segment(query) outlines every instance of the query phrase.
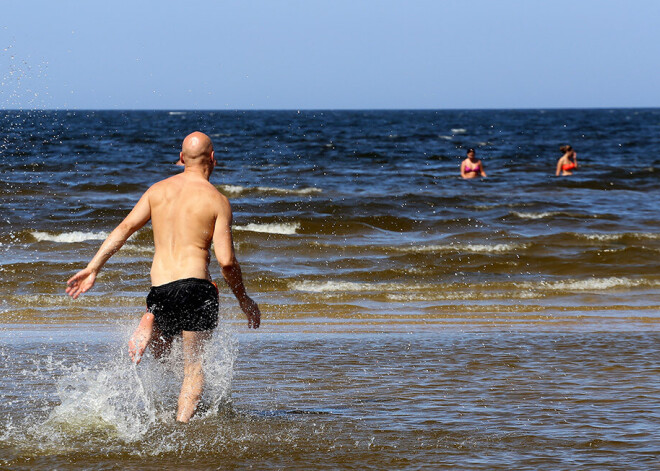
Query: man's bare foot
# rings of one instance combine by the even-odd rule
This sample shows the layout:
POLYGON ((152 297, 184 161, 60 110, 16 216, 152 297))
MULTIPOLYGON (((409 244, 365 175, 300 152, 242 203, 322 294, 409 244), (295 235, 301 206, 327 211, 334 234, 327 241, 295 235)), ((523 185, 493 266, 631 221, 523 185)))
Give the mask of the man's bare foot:
POLYGON ((136 329, 133 333, 128 343, 129 347, 129 355, 135 364, 139 364, 143 354, 151 340, 153 335, 154 315, 149 312, 145 313, 136 329))

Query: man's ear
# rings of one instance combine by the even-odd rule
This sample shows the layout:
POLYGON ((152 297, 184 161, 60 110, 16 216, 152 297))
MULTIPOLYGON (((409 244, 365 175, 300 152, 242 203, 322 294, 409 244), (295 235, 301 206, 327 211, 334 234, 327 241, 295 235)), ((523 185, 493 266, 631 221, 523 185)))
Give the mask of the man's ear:
POLYGON ((185 165, 184 156, 183 152, 180 152, 180 157, 179 162, 183 165, 185 165))

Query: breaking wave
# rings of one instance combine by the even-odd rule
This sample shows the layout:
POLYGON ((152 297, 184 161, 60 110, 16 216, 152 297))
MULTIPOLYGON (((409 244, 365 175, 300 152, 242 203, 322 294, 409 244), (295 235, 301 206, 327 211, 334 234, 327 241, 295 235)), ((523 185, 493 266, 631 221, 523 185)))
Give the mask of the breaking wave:
POLYGON ((242 226, 234 226, 234 230, 243 231, 247 231, 265 233, 274 234, 289 235, 296 234, 296 232, 300 227, 300 223, 297 222, 293 223, 268 223, 262 224, 252 223, 242 226))
POLYGON ((218 188, 224 193, 230 196, 237 196, 249 194, 283 195, 293 195, 304 196, 314 194, 322 193, 322 190, 318 188, 312 187, 293 189, 270 187, 245 187, 237 185, 220 185, 218 188))
POLYGON ((104 240, 108 237, 109 233, 105 232, 83 232, 77 231, 58 234, 54 234, 38 231, 32 231, 30 234, 39 242, 44 241, 62 243, 77 243, 92 240, 104 240))

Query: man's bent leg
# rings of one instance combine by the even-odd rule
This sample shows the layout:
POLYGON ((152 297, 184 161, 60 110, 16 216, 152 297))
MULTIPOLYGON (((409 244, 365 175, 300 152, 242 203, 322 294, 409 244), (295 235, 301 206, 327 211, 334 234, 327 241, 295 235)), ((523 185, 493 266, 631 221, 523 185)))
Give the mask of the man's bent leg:
POLYGON ((182 331, 183 343, 184 367, 184 378, 178 402, 177 421, 182 422, 188 422, 194 413, 201 397, 203 389, 204 376, 202 366, 202 359, 204 346, 211 337, 213 331, 203 331, 199 332, 189 331, 182 331))
POLYGON ((149 345, 151 348, 154 358, 158 360, 162 359, 165 355, 169 354, 174 337, 171 335, 164 335, 155 323, 153 327, 153 332, 151 341, 149 345))
POLYGON ((134 363, 139 364, 143 354, 152 339, 154 322, 154 315, 150 312, 145 313, 136 329, 129 340, 129 354, 131 359, 134 363))

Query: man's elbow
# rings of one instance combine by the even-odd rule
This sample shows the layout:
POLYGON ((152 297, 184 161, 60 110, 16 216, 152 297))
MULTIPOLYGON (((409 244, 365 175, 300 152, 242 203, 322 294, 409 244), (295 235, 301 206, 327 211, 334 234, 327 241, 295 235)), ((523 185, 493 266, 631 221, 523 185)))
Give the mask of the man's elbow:
POLYGON ((116 227, 114 231, 119 238, 124 241, 128 239, 137 229, 132 227, 131 225, 123 221, 116 227))
POLYGON ((235 268, 239 266, 238 262, 235 257, 219 260, 219 263, 223 272, 226 271, 231 271, 235 269, 235 268))

